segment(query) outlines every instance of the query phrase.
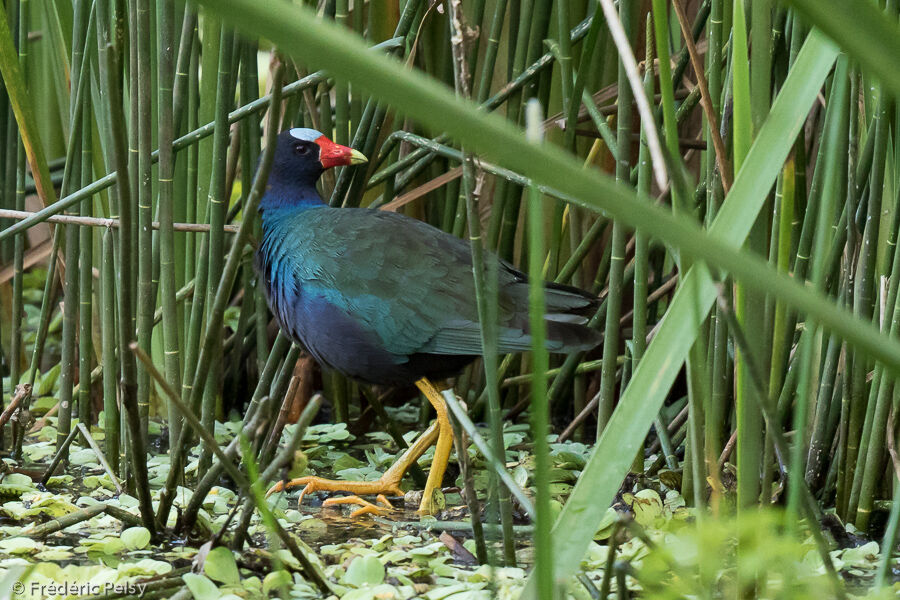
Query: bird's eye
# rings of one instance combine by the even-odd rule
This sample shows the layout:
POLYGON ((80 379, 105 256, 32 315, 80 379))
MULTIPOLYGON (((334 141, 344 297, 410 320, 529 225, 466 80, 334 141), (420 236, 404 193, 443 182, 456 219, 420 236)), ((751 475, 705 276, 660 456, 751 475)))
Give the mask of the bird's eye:
POLYGON ((294 147, 295 152, 300 155, 304 155, 308 154, 309 150, 309 146, 304 144, 296 144, 294 147))

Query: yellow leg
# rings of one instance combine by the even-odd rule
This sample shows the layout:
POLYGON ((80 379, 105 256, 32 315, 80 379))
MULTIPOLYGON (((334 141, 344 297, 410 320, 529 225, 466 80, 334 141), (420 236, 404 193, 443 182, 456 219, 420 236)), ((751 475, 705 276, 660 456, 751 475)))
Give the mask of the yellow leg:
MULTIPOLYGON (((343 491, 358 495, 373 495, 380 494, 401 495, 400 482, 411 465, 415 463, 430 446, 436 443, 436 449, 419 509, 419 514, 433 514, 438 511, 434 501, 434 492, 440 488, 449 458, 453 440, 453 434, 445 403, 439 391, 428 379, 422 378, 415 383, 436 410, 437 419, 403 454, 377 481, 343 481, 331 480, 315 476, 307 476, 275 484, 266 495, 297 487, 303 487, 297 503, 300 504, 305 494, 320 491, 343 491)), ((347 502, 360 504, 352 499, 347 502)))
POLYGON ((433 406, 437 414, 438 436, 434 455, 420 506, 418 510, 419 514, 434 514, 438 508, 434 502, 434 492, 440 488, 449 458, 453 440, 452 428, 448 417, 447 408, 442 396, 435 386, 426 378, 416 381, 416 385, 433 406))
POLYGON ((331 480, 315 476, 308 476, 295 479, 285 482, 278 482, 267 492, 267 496, 284 490, 299 487, 303 487, 297 503, 300 504, 305 494, 318 491, 344 491, 359 495, 375 495, 380 494, 403 495, 400 485, 403 476, 406 472, 439 437, 439 423, 436 422, 429 427, 377 481, 343 481, 331 480))

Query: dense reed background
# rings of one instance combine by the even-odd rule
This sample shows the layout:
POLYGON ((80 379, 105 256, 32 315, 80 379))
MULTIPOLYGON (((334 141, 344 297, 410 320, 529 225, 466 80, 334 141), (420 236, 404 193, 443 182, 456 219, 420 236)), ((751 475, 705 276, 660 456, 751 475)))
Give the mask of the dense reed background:
MULTIPOLYGON (((900 508, 895 415, 900 399, 900 294, 900 141, 900 27, 897 0, 687 1, 450 0, 275 2, 207 0, 185 5, 171 0, 6 0, 0 24, 0 293, 4 407, 27 408, 33 396, 55 397, 34 415, 55 426, 60 459, 81 424, 102 427, 104 456, 138 498, 142 526, 163 540, 176 485, 192 487, 199 502, 226 470, 249 503, 234 534, 241 549, 254 500, 274 535, 290 545, 256 489, 272 479, 283 398, 296 420, 320 388, 335 422, 353 422, 368 409, 399 439, 377 393, 317 368, 275 330, 251 265, 263 179, 253 179, 269 136, 289 126, 313 127, 369 156, 370 164, 325 174, 321 191, 331 204, 401 211, 471 240, 474 252, 495 251, 533 276, 590 289, 604 299, 590 323, 605 333, 603 348, 586 356, 497 356, 490 326, 482 331, 487 355, 459 378, 449 405, 463 433, 486 421, 490 436, 477 447, 490 460, 488 494, 476 498, 465 453, 459 453, 469 509, 488 500, 487 520, 501 522, 499 562, 515 564, 514 511, 534 517, 535 566, 526 594, 547 599, 575 573, 610 505, 642 480, 656 480, 681 493, 700 523, 775 505, 785 508, 777 529, 814 541, 830 574, 835 527, 883 542, 875 586, 889 586, 900 508), (549 443, 569 439, 594 445, 561 512, 553 503, 549 443), (504 422, 531 422, 534 488, 525 495, 505 472, 504 422), (253 447, 219 446, 208 433, 233 410, 241 412, 246 432, 264 426, 253 447), (173 465, 160 491, 148 483, 146 455, 163 424, 173 465), (204 430, 196 480, 178 480, 196 431, 204 430), (290 384, 295 374, 313 382, 300 390, 290 384)), ((3 455, 19 460, 29 427, 21 412, 1 432, 3 455)), ((478 266, 474 273, 483 323, 493 314, 492 273, 478 266)), ((481 561, 488 560, 481 526, 473 524, 481 561)), ((541 307, 540 288, 534 287, 531 307, 541 307)), ((180 524, 189 528, 198 506, 180 524)))

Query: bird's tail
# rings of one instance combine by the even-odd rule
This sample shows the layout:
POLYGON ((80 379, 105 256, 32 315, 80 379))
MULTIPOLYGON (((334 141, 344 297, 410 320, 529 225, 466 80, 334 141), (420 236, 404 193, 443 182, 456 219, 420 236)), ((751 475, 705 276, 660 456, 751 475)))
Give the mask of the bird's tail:
POLYGON ((595 313, 600 303, 598 298, 578 288, 554 283, 546 283, 545 288, 545 298, 547 333, 547 347, 551 352, 567 353, 590 350, 602 342, 602 332, 587 326, 589 318, 595 313))

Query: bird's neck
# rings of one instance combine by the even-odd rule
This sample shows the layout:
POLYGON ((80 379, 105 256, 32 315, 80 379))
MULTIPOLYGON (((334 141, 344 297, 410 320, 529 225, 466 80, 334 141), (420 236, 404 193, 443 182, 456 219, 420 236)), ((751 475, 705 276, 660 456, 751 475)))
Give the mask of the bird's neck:
POLYGON ((273 216, 301 211, 311 208, 326 206, 319 194, 314 184, 301 185, 291 184, 286 184, 270 180, 267 189, 260 202, 259 208, 264 222, 268 216, 273 216))

